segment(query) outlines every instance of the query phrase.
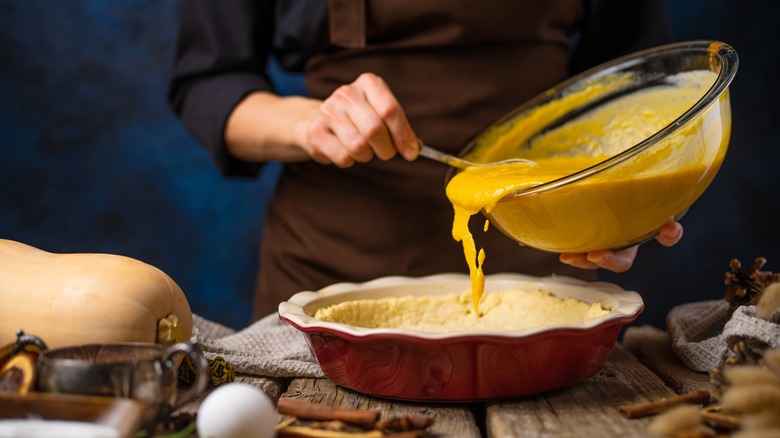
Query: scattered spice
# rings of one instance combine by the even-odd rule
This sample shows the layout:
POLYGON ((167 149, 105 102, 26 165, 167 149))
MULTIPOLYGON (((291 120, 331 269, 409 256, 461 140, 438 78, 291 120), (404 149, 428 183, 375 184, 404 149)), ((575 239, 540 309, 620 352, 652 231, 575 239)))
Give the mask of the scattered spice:
POLYGON ((319 438, 328 437, 333 437, 370 438, 383 436, 382 431, 372 430, 368 431, 364 429, 358 428, 337 420, 320 422, 316 421, 301 421, 294 418, 291 423, 277 429, 277 434, 279 438, 288 437, 315 437, 319 438))
POLYGON ((653 415, 666 411, 676 406, 684 404, 707 404, 710 400, 710 391, 702 390, 671 397, 664 398, 659 400, 629 405, 624 405, 619 407, 619 411, 627 418, 636 418, 653 415))
POLYGON ((738 340, 730 348, 734 355, 728 357, 724 365, 713 368, 709 371, 710 391, 715 399, 719 400, 724 390, 729 384, 724 372, 725 369, 732 366, 743 365, 757 365, 761 360, 762 356, 761 352, 750 348, 744 340, 738 340))
POLYGON ((364 429, 373 429, 378 421, 380 413, 378 411, 359 409, 348 409, 328 406, 323 404, 312 403, 304 400, 288 398, 281 398, 278 402, 277 407, 278 413, 306 420, 335 420, 361 427, 364 429))
POLYGON ((679 436, 684 434, 686 436, 709 436, 709 431, 701 428, 700 410, 695 405, 677 405, 666 411, 652 422, 649 427, 650 431, 657 435, 668 436, 679 436))
POLYGON ((780 349, 767 349, 760 354, 746 347, 745 342, 741 341, 734 344, 732 349, 736 354, 724 365, 711 372, 711 382, 716 383, 717 392, 713 395, 719 404, 707 406, 697 411, 691 407, 679 407, 661 414, 651 423, 650 428, 655 433, 671 437, 694 436, 726 436, 738 430, 740 436, 780 436, 780 349))
POLYGON ((721 406, 714 405, 703 408, 700 412, 700 417, 702 422, 710 425, 720 430, 727 430, 731 431, 739 429, 739 418, 732 413, 729 413, 723 410, 721 406))
MULTIPOLYGON (((234 365, 229 363, 221 356, 216 356, 207 360, 208 364, 209 380, 210 386, 215 387, 227 383, 235 382, 235 369, 234 365)), ((193 386, 197 379, 197 368, 193 360, 189 355, 185 355, 183 360, 178 369, 178 380, 179 386, 186 388, 193 386)))
MULTIPOLYGON (((763 342, 750 342, 746 339, 731 340, 729 347, 732 353, 721 366, 715 367, 709 371, 710 390, 701 392, 712 396, 715 404, 707 405, 710 400, 699 399, 692 393, 653 402, 620 407, 620 411, 628 418, 633 418, 660 413, 650 425, 650 431, 656 434, 671 437, 724 437, 736 432, 735 436, 780 436, 780 349, 772 349, 763 342), (680 403, 705 404, 702 408, 680 403)), ((725 276, 726 292, 724 298, 729 303, 728 318, 739 307, 745 305, 756 305, 756 315, 773 323, 780 305, 780 274, 761 270, 767 260, 759 256, 748 271, 743 270, 738 259, 733 259, 725 276)))
POLYGON ((432 425, 434 421, 433 417, 422 415, 408 415, 379 420, 380 412, 372 410, 339 408, 292 398, 281 398, 277 405, 277 411, 281 414, 293 417, 277 425, 277 433, 280 438, 305 437, 320 438, 372 438, 376 437, 409 438, 422 437, 427 428, 432 425))
POLYGON ((379 421, 376 426, 379 430, 398 432, 423 430, 433 424, 433 417, 422 415, 410 415, 408 416, 395 417, 385 420, 379 421))

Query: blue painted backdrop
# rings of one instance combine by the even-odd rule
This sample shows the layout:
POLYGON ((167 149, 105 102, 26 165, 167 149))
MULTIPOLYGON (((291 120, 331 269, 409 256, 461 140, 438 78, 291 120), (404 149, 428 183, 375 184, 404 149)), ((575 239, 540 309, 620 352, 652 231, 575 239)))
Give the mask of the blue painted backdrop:
MULTIPOLYGON (((0 223, 0 237, 21 241, 54 252, 106 252, 126 255, 151 263, 171 275, 187 293, 194 312, 239 329, 250 322, 250 303, 257 266, 257 249, 265 207, 277 173, 273 166, 256 180, 231 180, 220 177, 207 156, 170 111, 165 98, 175 40, 179 0, 0 0, 0 223)), ((759 255, 769 258, 767 269, 780 271, 780 234, 778 230, 780 122, 777 79, 770 67, 778 58, 779 29, 775 22, 780 6, 774 2, 676 0, 670 3, 676 39, 720 39, 733 45, 741 56, 741 68, 732 87, 734 130, 727 162, 711 187, 683 220, 687 233, 682 243, 670 250, 652 243, 644 246, 633 270, 627 274, 607 275, 607 279, 643 293, 648 309, 639 321, 663 326, 665 313, 675 304, 723 296, 722 280, 730 259, 737 256, 747 264, 759 255)), ((276 74, 284 93, 300 92, 301 80, 276 74)))

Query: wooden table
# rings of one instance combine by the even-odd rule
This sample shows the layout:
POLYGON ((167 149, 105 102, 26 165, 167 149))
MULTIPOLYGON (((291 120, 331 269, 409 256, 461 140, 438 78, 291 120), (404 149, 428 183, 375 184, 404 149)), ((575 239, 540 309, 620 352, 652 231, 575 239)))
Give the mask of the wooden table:
MULTIPOLYGON (((381 411, 383 417, 422 414, 435 417, 435 423, 428 429, 430 436, 443 437, 567 437, 571 436, 594 437, 650 437, 647 427, 652 418, 625 419, 618 410, 618 406, 656 400, 674 395, 708 388, 708 375, 690 370, 679 362, 670 349, 665 332, 649 326, 628 328, 621 343, 616 345, 603 369, 596 375, 571 388, 554 391, 535 396, 475 403, 450 403, 446 404, 405 402, 369 396, 336 386, 328 380, 307 378, 288 380, 238 376, 236 380, 251 384, 262 389, 276 401, 281 397, 290 397, 333 406, 355 409, 371 409, 381 411)), ((194 412, 198 407, 192 404, 184 410, 194 412)))

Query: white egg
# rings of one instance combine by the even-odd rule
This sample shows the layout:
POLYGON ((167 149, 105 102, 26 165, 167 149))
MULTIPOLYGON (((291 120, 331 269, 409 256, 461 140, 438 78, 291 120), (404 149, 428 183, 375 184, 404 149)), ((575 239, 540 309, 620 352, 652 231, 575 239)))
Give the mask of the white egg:
POLYGON ((240 383, 229 383, 217 388, 205 398, 198 409, 196 421, 198 437, 203 438, 273 438, 275 434, 276 419, 275 404, 263 391, 248 384, 240 383))

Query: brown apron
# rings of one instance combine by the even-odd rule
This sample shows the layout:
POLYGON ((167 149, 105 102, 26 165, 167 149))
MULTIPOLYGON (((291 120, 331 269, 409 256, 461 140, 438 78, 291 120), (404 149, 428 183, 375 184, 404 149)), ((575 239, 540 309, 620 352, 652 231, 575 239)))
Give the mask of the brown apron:
MULTIPOLYGON (((372 72, 384 78, 402 105, 417 135, 430 145, 456 154, 486 127, 523 102, 561 81, 566 75, 571 31, 582 10, 581 0, 487 0, 329 0, 330 46, 307 63, 306 80, 312 97, 324 99, 340 85, 352 82, 363 72, 372 72)), ((276 310, 279 302, 301 290, 315 290, 338 281, 360 282, 388 275, 422 276, 435 273, 468 271, 461 247, 451 236, 453 210, 444 193, 447 166, 422 158, 410 163, 398 157, 387 162, 376 160, 345 169, 308 162, 286 164, 268 212, 261 253, 259 277, 254 317, 258 318, 276 310)), ((483 217, 474 216, 471 228, 478 243, 486 250, 485 272, 517 272, 538 275, 559 274, 593 278, 594 272, 575 269, 559 263, 556 255, 525 249, 493 229, 482 233, 483 217)))

